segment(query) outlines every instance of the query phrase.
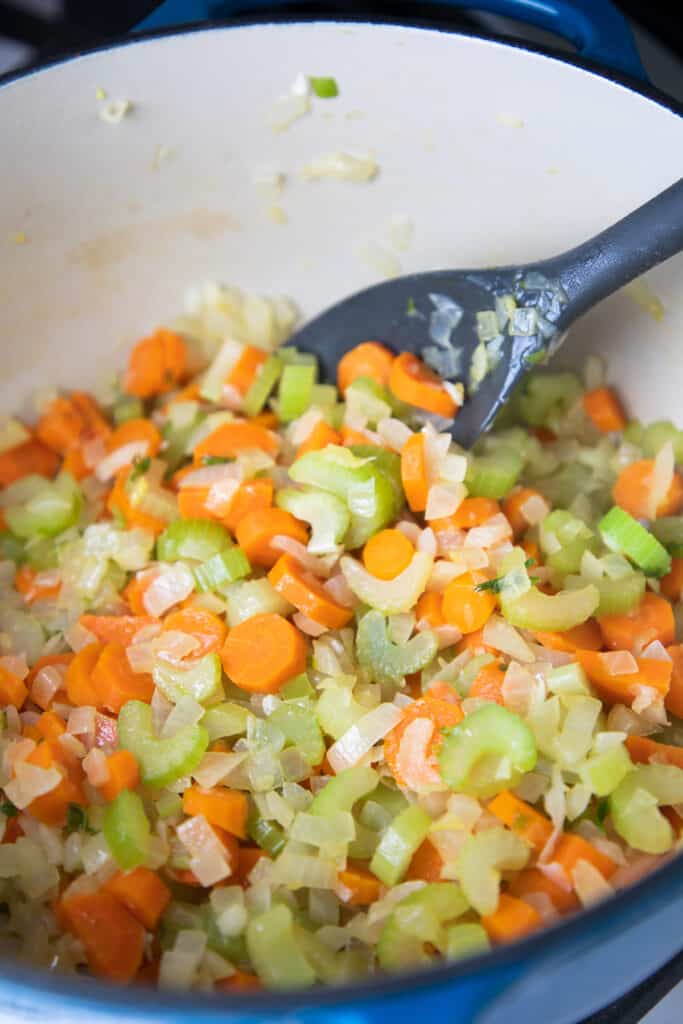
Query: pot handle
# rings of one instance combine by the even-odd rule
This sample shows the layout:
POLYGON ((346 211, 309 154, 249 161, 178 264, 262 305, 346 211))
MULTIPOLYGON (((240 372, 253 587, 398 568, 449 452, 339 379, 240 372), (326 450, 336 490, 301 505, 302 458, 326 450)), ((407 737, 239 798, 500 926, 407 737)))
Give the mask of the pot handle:
MULTIPOLYGON (((448 6, 480 11, 511 18, 554 33, 576 46, 579 54, 610 70, 625 74, 640 81, 647 80, 631 30, 623 16, 609 0, 537 0, 445 0, 448 6)), ((134 31, 144 31, 190 24, 255 12, 269 13, 274 8, 287 7, 287 0, 165 0, 134 31)))

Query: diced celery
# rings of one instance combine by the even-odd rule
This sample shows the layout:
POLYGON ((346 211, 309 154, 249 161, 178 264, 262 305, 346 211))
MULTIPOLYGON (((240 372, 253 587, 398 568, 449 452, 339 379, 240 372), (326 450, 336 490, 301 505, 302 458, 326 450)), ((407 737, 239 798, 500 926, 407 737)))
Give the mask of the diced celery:
POLYGON ((465 923, 461 924, 453 924, 446 928, 446 938, 443 953, 449 959, 460 959, 486 952, 490 949, 490 942, 484 927, 476 923, 465 923))
POLYGON ((231 935, 225 935, 218 926, 216 915, 209 904, 198 908, 200 917, 200 928, 206 932, 207 938, 207 947, 230 962, 242 963, 247 961, 248 957, 245 934, 231 935))
POLYGON ((113 408, 112 414, 114 422, 116 426, 133 419, 142 418, 144 415, 144 405, 141 399, 126 395, 122 395, 116 402, 113 408))
POLYGON ((296 940, 293 915, 289 907, 283 904, 275 904, 264 913, 250 920, 247 927, 246 940, 250 959, 260 979, 269 987, 277 989, 299 988, 313 985, 316 979, 315 973, 296 940))
POLYGON ((481 669, 495 660, 493 655, 484 652, 471 658, 457 676, 456 687, 458 692, 462 697, 467 697, 470 689, 481 669))
POLYGON ((260 817, 257 813, 253 812, 249 816, 247 824, 247 832, 250 838, 259 846, 266 851, 271 858, 276 858, 285 846, 285 836, 281 828, 273 822, 260 817))
POLYGON ((517 400, 519 410, 525 422, 531 426, 548 425, 553 416, 563 416, 578 400, 582 391, 580 383, 575 374, 567 372, 556 373, 532 374, 525 380, 522 393, 517 400))
POLYGON ((444 782, 455 791, 479 797, 493 796, 504 789, 516 786, 524 773, 532 770, 536 764, 537 752, 533 735, 525 720, 498 704, 485 704, 466 716, 465 720, 446 732, 439 756, 440 771, 444 782))
POLYGON ((614 506, 600 521, 598 528, 605 544, 611 550, 625 555, 647 575, 659 577, 669 572, 671 567, 671 557, 657 538, 628 513, 618 506, 614 506))
POLYGON ((362 603, 377 611, 387 615, 410 611, 424 590, 432 570, 433 557, 425 551, 416 551, 409 566, 393 580, 381 580, 371 575, 357 559, 345 556, 341 559, 341 570, 350 588, 362 603))
POLYGON ((26 542, 25 549, 26 560, 30 566, 38 571, 43 571, 57 567, 59 563, 58 552, 57 546, 55 540, 48 538, 36 537, 26 542))
POLYGON ((605 577, 588 581, 585 577, 569 575, 564 579, 564 587, 569 591, 584 590, 588 584, 597 589, 599 600, 595 613, 599 616, 614 614, 623 614, 638 606, 645 591, 646 584, 645 577, 640 573, 635 572, 628 576, 618 579, 610 579, 605 577))
POLYGON ((229 338, 222 345, 205 374, 201 386, 200 393, 202 398, 214 403, 218 403, 222 397, 225 383, 231 371, 240 358, 245 348, 242 342, 229 338))
POLYGON ((17 565, 23 564, 27 559, 26 546, 24 541, 8 530, 0 530, 0 560, 7 561, 12 561, 17 565))
POLYGON ((315 935, 300 925, 295 925, 295 938, 318 979, 328 984, 343 984, 362 977, 370 971, 370 959, 366 953, 360 949, 334 951, 315 935))
POLYGON ((140 795, 130 790, 122 790, 107 807, 104 814, 103 830, 106 842, 119 867, 126 871, 144 863, 148 852, 151 829, 140 795))
POLYGON ((167 791, 156 800, 155 807, 160 818, 167 818, 182 814, 182 798, 179 794, 167 791))
POLYGON ((178 519, 168 525, 157 541, 157 558, 162 561, 171 562, 181 559, 189 559, 204 562, 232 544, 230 535, 226 528, 219 523, 208 519, 178 519))
POLYGON ((430 816, 416 803, 402 810, 393 820, 384 833, 370 863, 370 870, 386 885, 394 885, 402 880, 414 854, 426 837, 432 822, 430 816))
POLYGON ((298 699, 307 699, 315 696, 315 691, 309 679, 307 673, 302 673, 288 681, 280 690, 280 696, 283 700, 288 701, 298 699))
POLYGON ((571 462, 562 466, 556 472, 536 478, 534 482, 535 486, 552 505, 567 508, 579 494, 587 494, 594 483, 593 473, 590 468, 577 462, 571 462))
POLYGON ((341 772, 329 780, 323 788, 315 796, 309 808, 309 814, 329 817, 341 811, 351 812, 355 803, 362 798, 368 796, 378 785, 379 777, 373 769, 358 764, 341 772))
POLYGON ((518 480, 524 465, 522 457, 516 452, 510 448, 501 448, 494 453, 489 455, 470 456, 465 480, 469 493, 473 496, 501 499, 506 496, 518 480))
POLYGON ((316 708, 316 714, 319 722, 325 734, 331 736, 335 741, 367 713, 368 709, 355 700, 351 689, 344 687, 327 687, 319 696, 316 708))
POLYGON ((610 816, 615 829, 631 847, 654 855, 666 853, 673 846, 674 836, 670 823, 658 808, 683 803, 683 770, 673 765, 648 764, 638 766, 626 776, 609 798, 610 816))
POLYGON ((256 416, 261 412, 277 383, 282 371, 283 365, 282 361, 278 356, 270 355, 260 367, 256 377, 251 384, 243 400, 242 407, 247 416, 256 416))
POLYGON ((356 822, 355 826, 356 830, 356 835, 348 847, 348 857, 359 860, 369 860, 373 856, 381 837, 379 832, 366 826, 361 822, 356 822))
POLYGON ((317 379, 317 366, 313 364, 289 364, 284 366, 279 382, 278 393, 278 415, 282 422, 289 422, 298 418, 310 407, 312 389, 317 379))
POLYGON ((5 518, 10 529, 17 537, 28 538, 39 536, 50 537, 58 535, 78 522, 83 503, 82 492, 71 475, 63 472, 53 482, 40 478, 43 486, 24 504, 5 508, 5 518))
POLYGON ((673 557, 683 557, 683 516, 670 516, 668 517, 659 517, 652 523, 651 530, 654 535, 667 549, 673 557))
POLYGON ((185 726, 172 737, 161 739, 154 734, 151 706, 140 701, 130 701, 121 708, 118 720, 118 747, 128 750, 135 755, 140 765, 142 781, 146 784, 158 788, 166 786, 191 772, 199 763, 208 746, 209 738, 205 728, 198 724, 185 726))
POLYGON ((224 586, 245 578, 251 573, 251 566, 247 557, 243 550, 238 547, 230 547, 222 550, 200 565, 193 568, 194 575, 198 590, 202 592, 219 590, 224 586))
POLYGON ((456 864, 458 877, 467 900, 481 915, 493 914, 498 904, 501 875, 502 870, 519 870, 525 866, 530 856, 530 846, 514 833, 498 826, 494 826, 468 836, 459 852, 456 864))
POLYGON ((206 729, 210 742, 223 738, 246 734, 248 721, 252 713, 240 705, 229 702, 224 702, 207 710, 201 720, 201 725, 206 729))
POLYGON ((355 379, 346 391, 345 398, 347 409, 352 415, 364 418, 372 428, 381 420, 390 416, 392 412, 390 396, 374 379, 367 377, 360 377, 355 379))
POLYGON ((576 694, 587 695, 591 692, 587 677, 582 667, 577 663, 572 662, 568 664, 559 666, 551 670, 547 676, 547 683, 549 691, 555 694, 576 694))
POLYGON ((263 577, 255 580, 243 580, 230 585, 223 590, 226 600, 228 625, 233 628, 240 623, 259 614, 272 613, 286 615, 290 613, 292 609, 290 604, 279 595, 267 578, 263 577))
POLYGON ((269 716, 269 722, 281 730, 285 737, 285 745, 295 746, 300 752, 306 761, 312 766, 320 764, 324 757, 326 748, 321 730, 312 707, 309 702, 299 702, 287 701, 280 704, 269 716))
POLYGON ((396 906, 385 922, 377 944, 377 955, 380 966, 387 971, 402 970, 427 962, 430 958, 425 948, 426 943, 440 949, 446 943, 446 934, 442 925, 459 917, 470 908, 459 885, 451 882, 432 883, 402 899, 396 906))
POLYGON ((603 797, 608 796, 619 786, 622 781, 633 769, 633 765, 624 744, 617 744, 609 749, 588 758, 579 766, 579 773, 581 780, 596 796, 603 797))
POLYGON ((386 618, 378 611, 369 611, 359 620, 356 636, 356 648, 359 661, 372 675, 377 682, 395 682, 426 667, 434 658, 438 650, 438 641, 436 635, 428 630, 422 631, 403 644, 395 644, 389 639, 386 618))
POLYGON ((162 455, 167 467, 164 476, 167 478, 175 472, 187 456, 189 444, 193 434, 198 426, 205 418, 205 414, 198 411, 197 403, 178 403, 182 405, 193 406, 197 411, 191 421, 177 426, 170 420, 164 425, 162 432, 165 442, 162 455))
POLYGON ((566 631, 586 621, 598 608, 600 597, 599 591, 595 585, 589 584, 579 589, 568 589, 553 595, 547 595, 534 587, 515 599, 506 599, 504 592, 500 595, 503 616, 509 623, 519 628, 543 631, 566 631))
POLYGON ((627 424, 623 431, 623 440, 638 447, 642 445, 644 434, 644 429, 641 423, 637 420, 634 420, 627 423, 627 424))
POLYGON ((180 667, 160 658, 156 658, 153 670, 153 679, 155 684, 167 699, 175 703, 183 696, 189 696, 199 703, 203 703, 213 700, 222 695, 221 681, 222 677, 222 664, 217 653, 209 653, 195 662, 191 667, 180 667))
POLYGON ((277 492, 276 501, 277 505, 289 512, 297 518, 310 524, 312 532, 307 549, 313 554, 320 555, 333 553, 342 542, 350 524, 351 518, 348 508, 342 500, 331 493, 315 489, 299 490, 285 488, 277 492))
POLYGON ((676 463, 683 463, 683 432, 676 428, 672 421, 655 421, 645 427, 639 440, 635 442, 642 448, 645 457, 654 459, 666 442, 672 441, 676 463))
POLYGON ((408 806, 408 801, 401 791, 383 782, 372 792, 367 802, 372 802, 378 805, 387 812, 388 816, 392 818, 396 816, 408 806))
POLYGON ((315 384, 311 393, 311 406, 327 410, 331 407, 336 406, 338 399, 338 393, 337 389, 334 385, 326 384, 315 384))

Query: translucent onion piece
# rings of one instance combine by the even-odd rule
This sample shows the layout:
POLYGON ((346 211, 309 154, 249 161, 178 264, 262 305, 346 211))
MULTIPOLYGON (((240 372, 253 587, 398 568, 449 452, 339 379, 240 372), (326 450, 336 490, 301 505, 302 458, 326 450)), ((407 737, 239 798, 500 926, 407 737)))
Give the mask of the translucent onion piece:
POLYGON ((117 448, 98 463, 95 472, 97 479, 102 482, 106 482, 110 480, 123 468, 131 464, 136 460, 147 455, 149 448, 149 441, 134 441, 117 448))
POLYGON ((191 855, 190 867, 203 887, 209 887, 231 875, 232 870, 226 859, 225 850, 211 827, 203 816, 199 815, 187 819, 176 828, 177 836, 191 855))
POLYGON ((353 725, 328 749, 327 757, 336 774, 354 765, 401 720, 402 713, 394 704, 386 703, 379 705, 353 725))
POLYGON ((424 516, 427 521, 447 517, 455 513, 468 493, 463 483, 435 483, 429 488, 424 516))
POLYGON ((638 665, 635 659, 631 653, 627 651, 614 651, 600 654, 601 661, 608 673, 613 676, 627 675, 637 673, 638 669, 638 665))
POLYGON ((668 440, 662 447, 656 456, 654 461, 649 489, 647 495, 647 506, 648 516, 651 520, 656 518, 658 508, 668 493, 672 483, 675 464, 675 460, 672 441, 668 440))
POLYGON ((527 643, 516 629, 499 616, 493 614, 484 626, 483 637, 484 643, 526 664, 533 662, 535 658, 527 643))
POLYGON ((613 894, 614 890, 601 873, 594 865, 583 859, 578 861, 571 872, 571 876, 574 889, 583 907, 589 906, 613 894))
POLYGON ((144 592, 143 601, 146 612, 155 617, 159 617, 172 607, 189 597, 194 590, 194 578, 189 568, 178 561, 172 565, 165 565, 144 592))
POLYGON ((97 787, 105 784, 111 778, 106 756, 100 749, 94 747, 85 757, 82 762, 82 766, 86 774, 89 783, 93 786, 97 787))
POLYGON ((18 809, 23 810, 34 800, 50 792, 58 786, 62 780, 62 775, 56 768, 45 769, 22 760, 14 764, 14 779, 6 784, 4 788, 6 796, 18 809))

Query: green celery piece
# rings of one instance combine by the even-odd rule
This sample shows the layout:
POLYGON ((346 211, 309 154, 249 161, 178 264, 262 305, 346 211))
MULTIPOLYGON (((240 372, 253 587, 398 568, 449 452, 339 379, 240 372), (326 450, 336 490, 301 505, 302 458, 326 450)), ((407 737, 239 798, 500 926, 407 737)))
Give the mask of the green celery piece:
POLYGON ((383 448, 372 445, 357 444, 350 447, 350 451, 359 458, 370 459, 373 465, 389 482, 392 488, 395 506, 395 518, 397 517, 405 501, 401 478, 400 456, 383 448))
POLYGON ((655 458, 665 443, 671 440, 673 447, 675 460, 677 464, 683 462, 683 431, 677 429, 671 421, 655 421, 645 427, 639 441, 635 442, 641 447, 646 458, 655 458))
POLYGON ((446 928, 446 936, 443 954, 449 959, 461 959, 481 953, 485 953, 491 948, 488 936, 482 925, 475 923, 452 924, 446 928))
POLYGON ((497 500, 505 497, 516 483, 522 471, 524 464, 523 458, 515 451, 508 447, 498 449, 495 453, 486 455, 470 456, 465 481, 469 492, 472 496, 493 498, 497 500))
POLYGON ((233 544, 230 535, 226 528, 219 523, 208 519, 177 519, 168 526, 157 540, 157 558, 162 561, 171 562, 181 559, 189 559, 204 562, 233 544))
POLYGON ((571 574, 577 573, 580 569, 583 557, 586 551, 590 550, 595 554, 597 550, 597 545, 594 540, 577 539, 566 544, 557 551, 547 555, 544 562, 562 577, 571 574))
POLYGON ((423 888, 409 895, 397 903, 383 926, 377 945, 377 955, 380 966, 385 970, 394 971, 406 969, 429 961, 431 957, 425 949, 425 942, 439 948, 445 943, 444 924, 459 917, 470 908, 459 885, 454 882, 437 882, 428 884, 423 888))
POLYGON ((356 833, 355 837, 348 847, 348 857, 360 860, 369 860, 373 855, 381 837, 379 832, 366 826, 360 822, 355 822, 356 833))
POLYGON ((624 555, 648 576, 661 577, 671 570, 671 557, 658 539, 628 513, 618 506, 614 506, 599 522, 598 528, 605 545, 611 550, 624 555))
POLYGON ((466 898, 473 907, 482 915, 492 914, 498 905, 501 870, 519 870, 527 864, 531 852, 528 844, 514 833, 502 827, 495 826, 468 836, 460 850, 456 862, 456 870, 466 898))
POLYGON ((595 614, 599 616, 615 614, 623 614, 633 609, 639 605, 646 588, 646 580, 642 573, 634 572, 633 574, 620 579, 610 579, 605 577, 590 581, 581 576, 569 575, 564 579, 564 587, 568 590, 584 589, 588 583, 598 590, 599 601, 595 614))
POLYGON ((351 516, 345 503, 339 498, 328 492, 313 489, 297 490, 291 487, 277 491, 276 504, 301 520, 310 524, 312 532, 307 548, 313 554, 320 555, 332 553, 343 540, 351 521, 351 516))
POLYGON ((467 697, 470 689, 481 669, 495 660, 492 654, 485 653, 472 657, 460 672, 456 681, 456 691, 463 697, 467 697))
POLYGON ((113 408, 113 419, 116 427, 130 420, 145 417, 144 405, 141 399, 128 395, 122 395, 116 402, 113 408))
POLYGON ((18 566, 23 564, 27 559, 26 546, 24 541, 8 530, 0 530, 0 559, 4 561, 12 561, 18 566))
POLYGON ((356 802, 374 791, 378 784, 380 778, 373 769, 360 765, 356 765, 341 772, 330 779, 322 790, 317 793, 310 805, 308 813, 325 817, 333 816, 341 811, 351 812, 356 802))
POLYGON ((370 457, 359 457, 347 448, 335 445, 329 445, 324 450, 308 452, 296 460, 289 468, 289 475, 294 482, 327 491, 346 501, 350 487, 366 482, 374 477, 374 466, 370 457))
POLYGON ((377 804, 390 814, 391 817, 395 817, 408 806, 408 801, 402 792, 398 789, 393 788, 382 782, 371 794, 368 798, 366 802, 372 802, 377 804))
POLYGON ((313 933, 299 924, 295 924, 295 938, 318 979, 327 984, 343 984, 360 978, 368 973, 371 961, 367 953, 361 950, 346 950, 334 951, 313 933))
POLYGON ((645 429, 638 419, 628 422, 622 433, 623 440, 637 447, 641 447, 645 429))
POLYGON ((621 783, 626 776, 633 770, 633 764, 623 743, 588 758, 578 768, 580 779, 596 796, 601 797, 609 796, 621 783))
POLYGON ((500 594, 502 612, 505 619, 515 627, 543 631, 565 631, 583 623, 595 613, 599 606, 600 594, 596 586, 590 583, 579 589, 567 589, 552 595, 545 594, 534 587, 514 599, 506 599, 504 591, 500 594))
POLYGON ((406 808, 397 815, 385 831, 370 863, 370 869, 385 885, 393 886, 402 880, 414 854, 426 837, 432 823, 430 816, 416 804, 406 808))
POLYGON ((295 746, 310 766, 319 765, 324 758, 326 748, 322 733, 311 704, 307 702, 284 701, 271 713, 268 720, 285 735, 285 746, 295 746))
POLYGON ((336 98, 339 94, 339 89, 335 78, 322 76, 309 76, 309 82, 312 90, 317 97, 323 99, 336 98))
POLYGON ((246 962, 248 958, 245 935, 224 935, 220 930, 216 921, 216 917, 210 905, 205 905, 199 908, 201 928, 207 933, 207 947, 231 962, 242 963, 246 962))
POLYGON ((77 523, 84 503, 82 493, 76 482, 70 474, 62 472, 53 482, 40 478, 42 486, 24 503, 6 508, 5 517, 10 530, 18 537, 26 539, 36 537, 54 537, 77 523))
POLYGON ((249 957, 259 978, 270 988, 279 989, 301 988, 313 985, 316 979, 315 973, 296 940, 293 915, 289 907, 283 904, 274 904, 268 911, 250 920, 247 927, 246 940, 249 957))
POLYGON ((248 721, 252 713, 240 705, 230 702, 223 702, 207 710, 201 720, 201 724, 206 730, 211 742, 218 739, 246 734, 248 721))
POLYGON ((438 641, 436 635, 428 630, 423 631, 401 645, 395 644, 389 639, 386 618, 379 611, 369 611, 359 621, 356 636, 356 649, 359 663, 371 672, 374 679, 378 682, 393 682, 423 669, 432 661, 438 651, 438 641))
POLYGON ((351 689, 344 687, 329 687, 322 691, 318 699, 316 707, 316 716, 325 734, 330 736, 335 740, 341 736, 367 713, 368 709, 354 698, 351 689))
POLYGON ((311 397, 311 406, 320 408, 326 410, 330 407, 335 407, 338 400, 338 393, 337 389, 334 385, 324 384, 315 384, 312 390, 311 397))
POLYGON ((156 659, 153 669, 153 679, 156 686, 167 699, 175 703, 183 696, 189 696, 199 703, 205 703, 222 695, 222 665, 218 654, 214 652, 206 655, 199 659, 189 668, 179 667, 161 659, 156 659))
POLYGON ((164 818, 170 817, 182 814, 182 798, 179 794, 168 791, 160 796, 156 801, 155 806, 159 817, 164 818))
POLYGON ((353 415, 362 416, 373 429, 378 422, 392 414, 391 396, 384 388, 371 378, 367 377, 358 377, 346 388, 345 399, 347 408, 353 415))
POLYGON ((317 379, 317 366, 313 364, 289 364, 284 366, 279 382, 278 393, 278 414, 281 422, 290 422, 298 418, 310 407, 312 389, 317 379))
POLYGON ((594 536, 592 531, 577 517, 564 509, 554 509, 541 523, 539 529, 539 541, 542 551, 547 555, 552 553, 557 549, 557 545, 563 547, 577 540, 587 541, 594 536))
POLYGON ((284 701, 311 698, 315 696, 316 692, 309 679, 307 673, 303 673, 289 680, 281 689, 279 695, 284 701))
POLYGON ((270 355, 260 367, 256 377, 251 384, 244 398, 242 405, 243 410, 248 417, 256 416, 262 411, 281 375, 283 367, 282 359, 275 355, 270 355))
POLYGON ((285 846, 286 842, 284 833, 280 826, 271 821, 262 818, 253 810, 249 815, 247 823, 247 835, 272 858, 276 858, 285 846))
POLYGON ((144 863, 148 853, 151 828, 140 795, 130 790, 122 790, 106 808, 104 815, 103 830, 105 839, 114 859, 122 870, 129 870, 144 863))
POLYGON ((612 824, 620 836, 632 847, 645 853, 662 854, 671 849, 674 843, 674 835, 671 825, 658 808, 683 803, 683 770, 673 765, 648 764, 639 766, 629 773, 609 797, 609 808, 612 824))
POLYGON ((141 701, 129 701, 121 709, 118 720, 118 746, 134 754, 140 765, 142 781, 146 784, 158 788, 164 787, 189 774, 196 768, 208 747, 209 735, 201 724, 187 725, 172 737, 161 739, 154 735, 151 706, 141 701))
POLYGON ((553 506, 566 507, 572 503, 578 494, 588 493, 594 481, 593 472, 589 467, 577 462, 570 462, 562 466, 553 473, 535 479, 534 485, 553 506))
POLYGON ((530 426, 549 425, 549 420, 554 416, 564 416, 579 398, 583 390, 576 375, 569 372, 555 373, 531 374, 523 384, 521 395, 517 399, 519 411, 524 421, 530 426))
POLYGON ((175 427, 170 421, 165 424, 162 431, 165 442, 162 456, 166 466, 164 475, 167 479, 177 470, 187 457, 190 439, 198 426, 205 418, 205 413, 198 412, 192 421, 180 427, 175 427))
POLYGON ((533 769, 537 759, 537 749, 531 729, 519 716, 496 704, 486 704, 469 714, 464 721, 446 732, 439 756, 440 771, 444 782, 455 791, 478 797, 488 797, 517 785, 523 774, 533 769), (505 762, 509 765, 509 773, 502 773, 500 769, 505 762))
POLYGON ((193 568, 193 572, 198 590, 202 592, 220 590, 221 587, 245 578, 251 573, 251 565, 244 551, 238 547, 230 547, 218 552, 200 565, 193 568))
POLYGON ((652 523, 651 530, 654 535, 667 549, 672 556, 678 558, 683 557, 683 516, 669 516, 658 518, 652 523))
POLYGON ((248 580, 241 580, 231 584, 221 592, 226 596, 228 625, 233 628, 240 623, 258 614, 275 613, 287 616, 292 609, 290 604, 279 595, 267 578, 263 578, 248 580))
POLYGON ((59 563, 58 554, 58 548, 55 540, 48 538, 42 538, 38 537, 26 542, 25 551, 26 560, 30 566, 38 571, 42 571, 58 567, 59 563))

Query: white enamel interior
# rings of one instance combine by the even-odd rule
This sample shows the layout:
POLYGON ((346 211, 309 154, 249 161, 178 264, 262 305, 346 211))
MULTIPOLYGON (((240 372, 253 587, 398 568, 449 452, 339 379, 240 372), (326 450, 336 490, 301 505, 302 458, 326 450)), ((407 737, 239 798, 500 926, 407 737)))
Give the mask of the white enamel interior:
MULTIPOLYGON (((307 316, 378 277, 358 257, 364 243, 383 239, 392 214, 408 215, 415 223, 414 243, 400 258, 403 270, 525 261, 555 253, 586 238, 678 178, 683 162, 683 120, 658 104, 584 70, 501 44, 433 31, 370 25, 290 24, 212 30, 143 41, 73 60, 0 88, 0 326, 3 349, 0 407, 9 412, 35 387, 94 383, 103 370, 122 363, 124 350, 141 334, 178 312, 186 287, 212 277, 249 289, 290 294, 307 316), (342 93, 278 136, 265 124, 270 107, 300 71, 336 76, 342 93), (302 183, 298 170, 308 159, 335 150, 376 153, 382 172, 373 184, 302 183), (267 163, 289 174, 281 201, 289 223, 273 224, 253 183, 254 170, 267 163), (98 118, 96 87, 134 102, 136 111, 117 126, 98 118), (173 152, 155 169, 155 149, 161 144, 173 152), (18 246, 9 235, 24 231, 28 242, 18 246)), ((587 317, 571 338, 571 352, 597 350, 610 356, 611 372, 640 416, 678 418, 683 367, 680 350, 683 333, 683 262, 677 258, 649 278, 667 311, 659 324, 622 294, 587 317)))

